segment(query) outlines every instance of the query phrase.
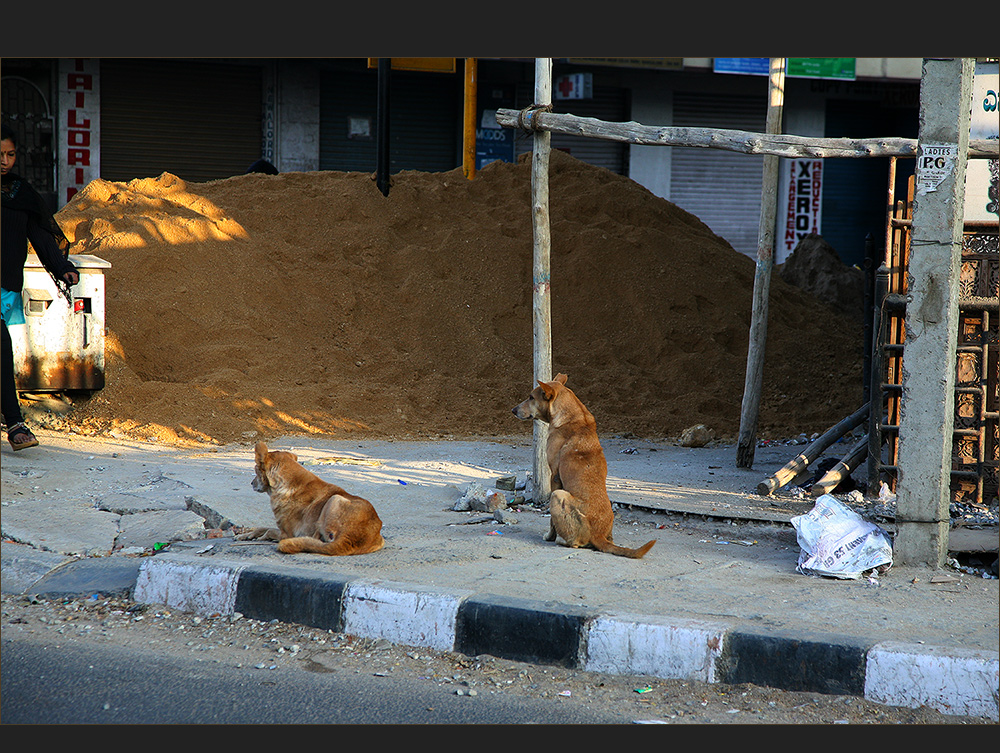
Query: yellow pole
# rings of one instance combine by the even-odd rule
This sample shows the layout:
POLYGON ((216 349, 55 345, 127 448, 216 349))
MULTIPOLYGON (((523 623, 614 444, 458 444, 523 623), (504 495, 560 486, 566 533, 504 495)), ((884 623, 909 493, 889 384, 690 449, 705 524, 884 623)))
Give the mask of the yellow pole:
POLYGON ((466 58, 465 63, 464 123, 463 156, 463 170, 466 178, 473 179, 476 171, 475 163, 476 143, 477 79, 477 58, 466 58))

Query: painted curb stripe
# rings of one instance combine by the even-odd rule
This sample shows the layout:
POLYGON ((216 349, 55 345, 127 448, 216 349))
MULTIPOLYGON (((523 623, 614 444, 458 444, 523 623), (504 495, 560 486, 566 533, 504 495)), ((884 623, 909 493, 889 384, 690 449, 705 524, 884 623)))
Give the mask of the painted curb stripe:
POLYGON ((139 569, 134 594, 136 601, 153 604, 162 604, 179 610, 208 615, 214 614, 229 615, 233 614, 238 580, 242 567, 220 563, 212 566, 174 560, 161 556, 146 560, 139 569))
POLYGON ((692 679, 710 683, 749 684, 780 689, 857 696, 879 703, 915 708, 925 705, 946 714, 982 717, 997 721, 1000 660, 997 653, 898 643, 870 644, 845 636, 817 635, 805 639, 779 634, 760 634, 692 620, 621 614, 596 614, 568 605, 380 582, 341 582, 297 572, 292 568, 254 568, 227 561, 192 562, 187 558, 162 555, 144 560, 139 569, 134 591, 134 600, 204 615, 231 615, 237 611, 252 619, 275 619, 372 638, 382 638, 398 644, 562 666, 612 674, 645 674, 666 679, 692 679))
POLYGON ((579 666, 581 643, 585 622, 591 615, 587 612, 562 605, 550 606, 542 602, 487 595, 475 595, 463 602, 459 609, 455 650, 468 655, 488 654, 510 660, 551 664, 573 668, 579 666))
POLYGON ((946 714, 985 717, 997 721, 1000 716, 997 693, 1000 686, 1000 660, 995 652, 928 647, 917 644, 882 643, 869 650, 864 692, 864 698, 880 703, 915 708, 925 705, 946 714))
POLYGON ((248 568, 240 574, 234 606, 235 610, 249 618, 267 621, 274 619, 337 632, 343 632, 342 604, 346 583, 312 578, 301 575, 248 568))
POLYGON ((688 679, 711 683, 716 682, 716 661, 721 657, 727 627, 686 620, 672 620, 630 615, 604 615, 589 623, 586 635, 586 660, 583 668, 587 670, 615 674, 649 675, 669 679, 688 679))
POLYGON ((731 684, 747 683, 795 691, 804 691, 840 695, 863 695, 864 687, 866 653, 870 645, 845 636, 816 636, 816 640, 807 640, 781 635, 756 634, 736 629, 727 634, 722 655, 719 660, 719 681, 731 684))
POLYGON ((344 632, 371 638, 383 638, 397 644, 426 647, 447 651, 454 651, 456 618, 460 601, 465 595, 444 591, 434 592, 409 590, 404 586, 360 581, 348 583, 345 590, 343 616, 344 632))

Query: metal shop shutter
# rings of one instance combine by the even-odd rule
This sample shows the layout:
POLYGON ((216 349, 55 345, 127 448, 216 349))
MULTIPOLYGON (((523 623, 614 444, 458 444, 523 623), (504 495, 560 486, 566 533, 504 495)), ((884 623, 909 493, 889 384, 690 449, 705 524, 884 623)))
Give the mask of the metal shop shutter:
MULTIPOLYGON (((583 162, 608 169, 617 174, 627 175, 628 156, 628 144, 600 139, 551 133, 551 148, 564 150, 583 162)), ((581 117, 590 117, 610 122, 623 122, 628 120, 629 105, 626 89, 595 86, 593 99, 563 100, 553 100, 553 111, 581 117)), ((518 84, 516 96, 516 108, 521 109, 533 104, 534 84, 518 84)), ((533 151, 533 136, 518 129, 515 139, 515 155, 533 151)))
POLYGON ((101 178, 113 181, 125 181, 171 173, 186 181, 201 182, 243 174, 251 163, 261 157, 262 139, 262 69, 258 66, 217 63, 109 59, 101 61, 101 178))
MULTIPOLYGON (((670 201, 696 216, 739 251, 754 258, 757 254, 763 163, 762 156, 737 153, 719 149, 676 146, 672 148, 670 201)), ((719 96, 712 94, 677 92, 674 96, 674 126, 744 130, 762 133, 766 126, 766 103, 762 97, 719 96)))
MULTIPOLYGON (((462 102, 459 77, 449 74, 394 71, 390 74, 389 155, 389 171, 416 170, 427 172, 447 171, 460 166, 462 102)), ((377 121, 377 70, 361 72, 323 71, 321 76, 320 123, 320 170, 372 172, 376 169, 377 121), (348 135, 351 122, 367 125, 368 135, 348 135)))
MULTIPOLYGON (((888 158, 833 158, 825 160, 822 202, 822 236, 838 253, 844 264, 863 266, 865 258, 865 237, 871 233, 877 246, 883 248, 887 220, 888 158)), ((871 102, 861 101, 829 100, 826 104, 825 137, 869 138, 882 135, 916 138, 920 112, 903 108, 881 108, 871 102)), ((906 196, 906 180, 913 172, 915 159, 897 160, 896 196, 906 196)))

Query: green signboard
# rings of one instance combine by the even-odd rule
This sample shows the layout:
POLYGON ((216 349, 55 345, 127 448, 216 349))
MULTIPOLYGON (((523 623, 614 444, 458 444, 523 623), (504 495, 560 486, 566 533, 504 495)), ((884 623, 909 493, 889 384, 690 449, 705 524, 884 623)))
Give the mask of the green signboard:
MULTIPOLYGON (((795 78, 816 78, 850 80, 855 80, 855 58, 787 58, 785 76, 795 78)), ((714 58, 713 70, 717 73, 730 73, 769 76, 769 58, 714 58)))
POLYGON ((855 58, 788 58, 786 64, 786 76, 795 77, 855 80, 855 58))

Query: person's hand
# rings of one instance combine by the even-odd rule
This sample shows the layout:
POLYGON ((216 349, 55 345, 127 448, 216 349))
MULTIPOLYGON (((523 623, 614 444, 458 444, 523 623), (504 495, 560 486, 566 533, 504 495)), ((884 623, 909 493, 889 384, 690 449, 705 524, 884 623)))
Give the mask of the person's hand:
POLYGON ((71 286, 76 284, 79 280, 79 275, 77 271, 68 271, 63 275, 63 279, 71 286))

